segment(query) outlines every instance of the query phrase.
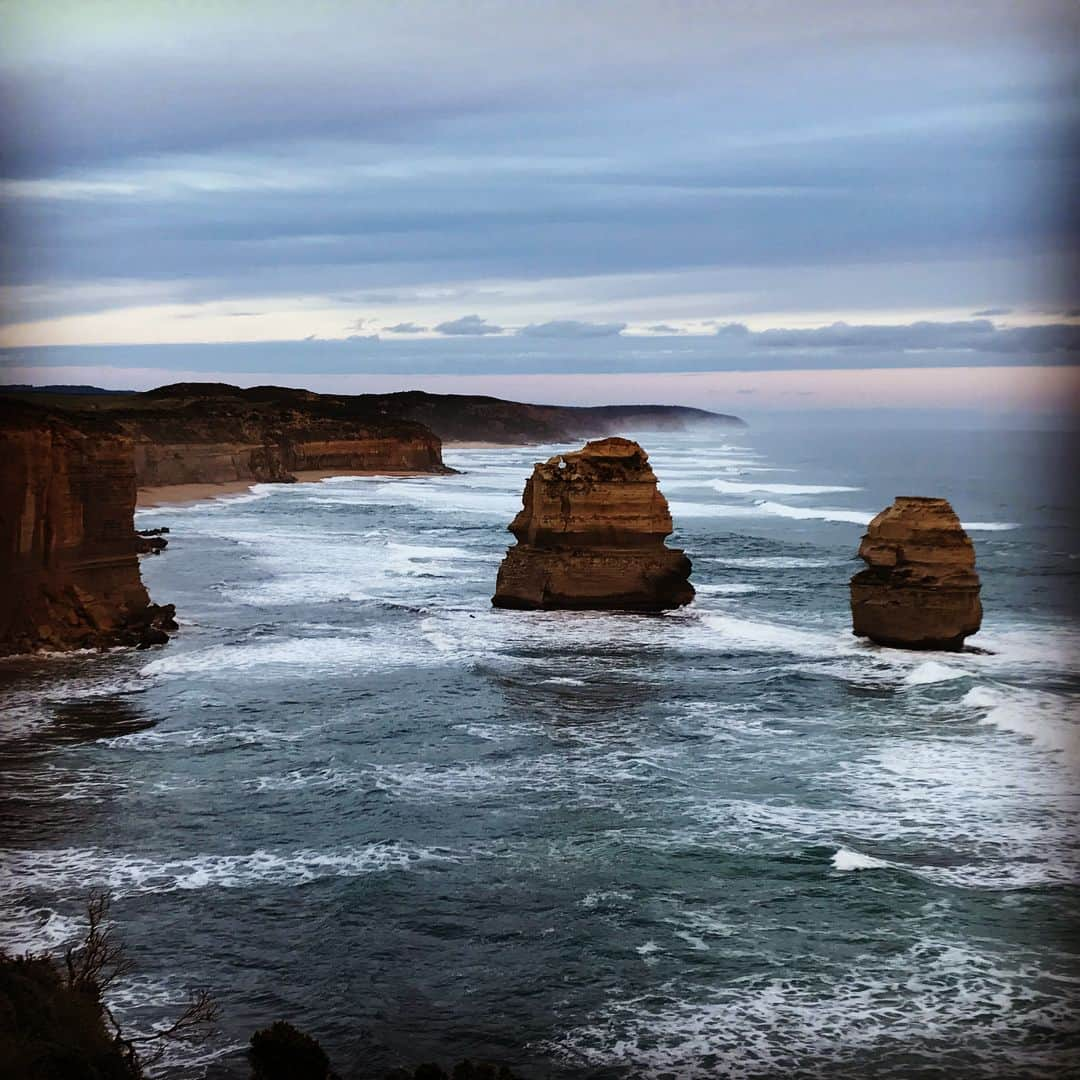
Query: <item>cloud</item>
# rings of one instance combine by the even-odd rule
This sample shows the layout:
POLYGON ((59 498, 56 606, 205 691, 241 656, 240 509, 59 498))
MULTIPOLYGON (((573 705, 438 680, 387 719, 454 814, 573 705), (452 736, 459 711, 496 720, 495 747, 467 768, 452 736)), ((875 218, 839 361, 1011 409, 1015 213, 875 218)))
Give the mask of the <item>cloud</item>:
POLYGON ((992 307, 974 311, 972 314, 974 318, 1002 316, 1012 313, 1013 309, 1009 307, 992 307))
POLYGON ((397 334, 410 334, 426 332, 427 328, 411 322, 402 322, 389 327, 384 328, 387 332, 397 334))
POLYGON ((1080 326, 1060 323, 998 329, 988 318, 949 322, 920 321, 899 325, 878 324, 856 325, 840 322, 821 327, 804 329, 773 328, 755 332, 740 323, 726 324, 715 332, 719 336, 740 341, 747 349, 761 350, 899 352, 968 351, 973 353, 1052 354, 1080 351, 1080 326))
POLYGON ((380 337, 378 333, 374 333, 372 334, 356 334, 350 335, 345 338, 346 341, 355 343, 362 342, 376 342, 380 341, 380 337))
POLYGON ((665 323, 659 323, 647 327, 650 333, 669 335, 678 334, 684 332, 679 328, 675 327, 665 323))
POLYGON ((504 328, 489 323, 478 315, 473 314, 463 316, 457 319, 440 323, 433 327, 436 331, 445 335, 458 336, 479 336, 502 333, 504 328))
POLYGON ((356 319, 346 327, 346 330, 355 333, 359 333, 363 331, 366 323, 370 320, 365 317, 361 317, 356 319))
POLYGON ((628 325, 622 322, 604 323, 596 323, 574 320, 552 320, 541 324, 530 324, 518 330, 519 335, 533 337, 560 338, 585 338, 606 337, 619 335, 628 325))
POLYGON ((741 323, 731 323, 718 324, 715 334, 720 337, 740 339, 748 338, 752 335, 748 327, 741 323))
POLYGON ((0 61, 0 96, 14 103, 3 119, 5 209, 4 283, 29 290, 67 288, 70 295, 5 305, 5 322, 72 314, 93 293, 97 310, 132 308, 153 288, 171 305, 206 300, 241 306, 298 297, 342 308, 320 332, 332 333, 362 305, 433 323, 449 311, 484 307, 493 323, 518 327, 543 310, 605 320, 614 311, 645 311, 689 325, 716 313, 970 310, 985 303, 1072 303, 1040 262, 1077 244, 1075 226, 1066 216, 1072 98, 1065 35, 1035 45, 1054 4, 986 0, 972 21, 962 5, 867 5, 856 0, 821 0, 810 17, 794 0, 775 5, 697 5, 694 20, 672 18, 667 4, 644 0, 592 6, 557 0, 541 5, 331 4, 313 21, 303 9, 271 2, 255 21, 224 5, 153 5, 153 18, 95 22, 93 48, 87 48, 77 1, 8 5, 22 28, 0 61), (603 281, 619 277, 630 289, 692 272, 717 276, 670 307, 605 304, 603 281), (1026 297, 1032 280, 1048 281, 1044 296, 1026 297))

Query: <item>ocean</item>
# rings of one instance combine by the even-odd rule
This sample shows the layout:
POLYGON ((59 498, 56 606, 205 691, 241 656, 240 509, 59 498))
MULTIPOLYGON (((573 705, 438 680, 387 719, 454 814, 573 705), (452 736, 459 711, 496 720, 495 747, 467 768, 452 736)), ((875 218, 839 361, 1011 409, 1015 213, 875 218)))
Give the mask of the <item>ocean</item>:
POLYGON ((106 886, 135 971, 110 993, 115 1012, 134 1030, 174 1014, 192 987, 208 987, 221 1005, 220 1031, 203 1046, 172 1049, 158 1070, 166 1078, 247 1076, 243 1047, 253 1030, 284 1017, 319 1038, 343 1078, 375 1077, 398 1065, 482 1057, 507 1063, 529 1078, 727 1077, 949 1078, 1056 1077, 1079 1071, 1080 685, 1076 663, 1080 536, 1062 483, 1068 448, 1051 432, 748 429, 705 434, 641 433, 693 567, 696 603, 670 614, 526 613, 491 609, 495 575, 530 466, 562 447, 446 450, 456 477, 336 479, 316 484, 260 485, 240 497, 139 513, 139 527, 169 526, 169 550, 142 563, 153 599, 176 604, 183 629, 164 649, 0 662, 0 920, 7 949, 56 948, 76 934, 87 888, 106 886), (976 545, 986 619, 964 654, 881 649, 851 636, 847 586, 864 522, 902 493, 949 497, 976 545))

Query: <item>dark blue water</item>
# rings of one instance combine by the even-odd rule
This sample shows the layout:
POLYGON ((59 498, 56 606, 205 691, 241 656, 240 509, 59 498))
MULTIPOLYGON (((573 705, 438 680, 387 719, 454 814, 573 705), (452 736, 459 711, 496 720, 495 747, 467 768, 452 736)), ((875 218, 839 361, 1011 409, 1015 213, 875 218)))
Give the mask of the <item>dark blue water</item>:
POLYGON ((1080 810, 1075 612, 1080 546, 1057 468, 1064 451, 1051 433, 849 434, 749 431, 724 438, 642 435, 694 566, 695 605, 664 616, 493 611, 488 601, 526 474, 551 449, 448 451, 461 476, 258 487, 250 496, 142 514, 140 524, 172 527, 169 551, 143 564, 154 599, 177 603, 183 632, 165 649, 0 664, 4 774, 0 887, 9 946, 55 947, 76 932, 81 896, 105 884, 138 972, 115 992, 114 1006, 136 1028, 169 1014, 193 986, 209 987, 221 1003, 221 1031, 209 1045, 167 1059, 166 1076, 246 1076, 241 1048, 254 1028, 283 1016, 318 1036, 345 1077, 371 1077, 398 1063, 493 1056, 535 1077, 1054 1077, 1080 1065, 1080 966, 1075 950, 1080 810), (908 653, 879 649, 851 637, 846 592, 863 523, 899 493, 948 496, 974 537, 984 584, 983 654, 908 653))

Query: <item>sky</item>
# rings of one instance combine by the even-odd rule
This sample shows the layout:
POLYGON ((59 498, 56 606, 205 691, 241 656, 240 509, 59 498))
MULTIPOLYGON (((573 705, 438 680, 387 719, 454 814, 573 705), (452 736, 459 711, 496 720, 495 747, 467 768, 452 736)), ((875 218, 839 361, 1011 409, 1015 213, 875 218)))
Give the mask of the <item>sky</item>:
POLYGON ((1065 412, 1080 401, 1080 297, 1076 288, 1077 218, 1069 209, 1077 143, 1077 8, 1058 0, 935 0, 931 2, 606 0, 416 0, 334 3, 1 0, 0 93, 7 104, 0 122, 0 382, 76 382, 137 389, 186 378, 299 385, 349 392, 415 386, 558 400, 670 400, 721 408, 883 407, 918 399, 930 405, 1065 412))

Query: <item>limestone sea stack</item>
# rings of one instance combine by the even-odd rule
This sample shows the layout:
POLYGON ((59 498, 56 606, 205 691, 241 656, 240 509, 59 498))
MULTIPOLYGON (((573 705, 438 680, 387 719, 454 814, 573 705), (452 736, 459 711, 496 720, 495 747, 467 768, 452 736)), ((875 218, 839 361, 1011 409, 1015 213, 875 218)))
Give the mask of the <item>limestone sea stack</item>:
POLYGON ((948 501, 942 498, 899 497, 869 523, 858 552, 868 568, 855 575, 850 582, 854 633, 884 645, 914 649, 960 650, 966 637, 979 631, 982 615, 979 578, 975 568, 975 549, 948 501))
POLYGON ((497 607, 523 609, 605 609, 655 612, 688 604, 695 594, 688 580, 692 564, 682 551, 666 547, 664 540, 673 530, 670 512, 644 450, 635 442, 620 437, 588 442, 580 451, 558 455, 536 465, 524 488, 523 507, 508 528, 517 539, 500 566, 493 603, 497 607))

